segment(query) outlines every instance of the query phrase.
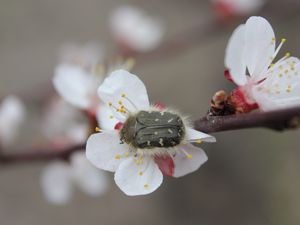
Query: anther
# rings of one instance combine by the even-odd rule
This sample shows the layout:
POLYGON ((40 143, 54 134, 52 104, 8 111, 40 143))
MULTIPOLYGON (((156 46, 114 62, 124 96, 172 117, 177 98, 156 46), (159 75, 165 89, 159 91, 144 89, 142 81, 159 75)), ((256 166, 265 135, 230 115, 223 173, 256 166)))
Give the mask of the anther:
POLYGON ((190 159, 193 157, 191 154, 187 154, 187 158, 190 159))
POLYGON ((95 130, 96 132, 100 132, 102 130, 98 127, 96 127, 95 130))

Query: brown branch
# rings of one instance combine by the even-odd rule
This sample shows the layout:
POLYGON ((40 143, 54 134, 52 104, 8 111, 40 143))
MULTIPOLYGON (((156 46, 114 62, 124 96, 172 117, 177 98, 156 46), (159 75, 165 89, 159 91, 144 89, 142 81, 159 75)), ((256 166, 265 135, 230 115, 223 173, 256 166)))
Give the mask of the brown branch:
MULTIPOLYGON (((285 109, 275 111, 267 112, 256 112, 244 114, 225 116, 204 117, 195 121, 194 122, 194 128, 197 130, 208 133, 251 128, 259 128, 257 127, 267 128, 278 131, 282 131, 286 129, 294 128, 299 127, 300 123, 300 107, 293 108, 285 109)), ((8 154, 0 153, 0 164, 5 165, 10 165, 16 163, 21 163, 37 161, 48 161, 58 159, 64 160, 68 160, 72 153, 85 149, 85 143, 81 144, 75 145, 67 148, 53 151, 54 150, 50 148, 41 150, 33 152, 32 151, 21 153, 14 153, 8 154)))
POLYGON ((79 144, 68 147, 64 149, 59 149, 54 150, 53 148, 41 149, 37 151, 33 151, 31 150, 27 152, 25 150, 24 153, 11 153, 7 154, 2 152, 0 154, 0 164, 4 165, 8 164, 21 163, 37 161, 49 161, 57 159, 66 160, 68 160, 71 154, 77 151, 80 151, 85 149, 85 143, 81 143, 83 144, 79 144))
POLYGON ((257 128, 259 127, 272 129, 278 131, 282 131, 286 129, 295 128, 300 125, 300 107, 279 110, 267 112, 256 112, 244 114, 231 115, 227 116, 221 116, 205 117, 194 121, 194 128, 197 130, 208 133, 232 130, 252 128, 257 128))

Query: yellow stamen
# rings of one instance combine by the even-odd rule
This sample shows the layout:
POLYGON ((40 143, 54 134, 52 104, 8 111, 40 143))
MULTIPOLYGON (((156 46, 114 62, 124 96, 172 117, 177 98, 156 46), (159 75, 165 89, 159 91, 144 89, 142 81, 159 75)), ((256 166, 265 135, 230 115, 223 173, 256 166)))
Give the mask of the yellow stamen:
POLYGON ((187 158, 190 159, 194 156, 191 154, 187 154, 187 158))
POLYGON ((96 127, 95 130, 96 132, 100 132, 102 130, 98 127, 96 127))
POLYGON ((122 157, 118 154, 116 154, 115 157, 115 159, 120 159, 122 157))
POLYGON ((195 143, 200 144, 204 141, 201 140, 196 140, 195 143))

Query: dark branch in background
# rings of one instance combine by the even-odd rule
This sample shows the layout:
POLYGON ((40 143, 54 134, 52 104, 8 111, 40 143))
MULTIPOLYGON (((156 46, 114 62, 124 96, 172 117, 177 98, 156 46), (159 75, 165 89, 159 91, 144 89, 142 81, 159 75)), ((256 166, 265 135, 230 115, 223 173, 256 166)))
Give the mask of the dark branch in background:
POLYGON ((56 149, 49 147, 46 149, 40 149, 36 151, 32 151, 32 150, 22 153, 9 153, 9 154, 1 152, 0 155, 0 164, 4 165, 7 164, 21 163, 37 161, 48 161, 57 159, 64 160, 68 160, 71 154, 77 151, 83 151, 85 148, 85 143, 81 143, 83 144, 78 144, 73 146, 67 147, 63 149, 56 149))
MULTIPOLYGON (((278 131, 282 131, 286 129, 296 128, 300 126, 300 107, 294 107, 296 108, 284 109, 275 111, 267 112, 254 112, 252 113, 224 116, 204 117, 195 121, 194 122, 194 129, 204 132, 211 133, 232 130, 252 128, 267 128, 278 131)), ((28 152, 20 153, 9 153, 11 154, 0 153, 0 164, 5 165, 9 164, 30 162, 37 161, 48 161, 58 159, 64 160, 68 160, 72 153, 79 151, 83 151, 85 148, 85 143, 80 144, 76 145, 62 149, 58 149, 54 150, 53 148, 44 149, 40 149, 34 152, 32 150, 28 152)))

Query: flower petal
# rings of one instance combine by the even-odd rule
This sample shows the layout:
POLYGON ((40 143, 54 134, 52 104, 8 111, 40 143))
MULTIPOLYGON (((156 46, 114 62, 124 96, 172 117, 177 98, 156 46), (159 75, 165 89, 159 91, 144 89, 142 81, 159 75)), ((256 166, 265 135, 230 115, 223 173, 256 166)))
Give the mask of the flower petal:
POLYGON ((126 156, 129 150, 129 146, 126 144, 120 144, 120 139, 119 135, 117 131, 111 131, 113 132, 108 132, 95 134, 91 135, 87 141, 86 150, 86 156, 89 161, 95 166, 101 169, 114 172, 126 156))
POLYGON ((71 163, 73 171, 73 174, 74 180, 81 189, 86 193, 92 196, 97 196, 103 194, 108 188, 108 178, 105 172, 94 167, 87 159, 84 153, 82 152, 77 152, 72 154, 71 159, 71 163))
POLYGON ((157 47, 162 39, 164 30, 161 21, 156 18, 152 18, 139 8, 131 6, 124 6, 119 8, 113 12, 110 20, 112 33, 115 37, 115 39, 123 44, 127 45, 126 47, 132 48, 135 51, 139 51, 144 52, 152 50, 157 47))
POLYGON ((25 107, 23 103, 18 97, 12 95, 4 98, 0 106, 0 141, 2 145, 6 146, 13 143, 18 135, 19 133, 20 128, 24 121, 26 116, 26 112, 25 107))
POLYGON ((97 120, 100 127, 105 130, 114 130, 115 126, 115 125, 120 121, 116 119, 112 113, 111 109, 107 106, 104 104, 100 104, 100 105, 97 110, 97 120))
POLYGON ((185 153, 181 152, 176 153, 176 154, 173 159, 175 167, 174 168, 174 172, 173 176, 176 177, 180 177, 193 172, 197 170, 200 166, 206 162, 208 158, 207 157, 205 152, 200 148, 196 147, 192 145, 188 145, 186 146, 180 146, 179 148, 183 149, 185 153), (186 153, 190 155, 187 157, 186 153))
POLYGON ((300 63, 299 59, 294 57, 289 58, 284 60, 277 63, 271 68, 268 71, 268 77, 262 82, 253 89, 253 97, 258 104, 261 110, 267 111, 296 106, 300 106, 300 63))
POLYGON ((236 84, 241 86, 246 84, 247 80, 246 75, 245 52, 245 25, 241 25, 236 28, 231 37, 229 40, 226 50, 225 57, 225 65, 228 69, 231 75, 231 78, 236 84))
POLYGON ((110 108, 119 120, 120 119, 122 123, 128 115, 127 109, 130 112, 135 112, 138 110, 146 109, 150 107, 147 91, 145 86, 141 80, 136 76, 132 74, 125 70, 116 70, 109 75, 98 89, 98 93, 101 99, 104 103, 108 105, 110 103, 114 106, 110 108), (117 112, 116 108, 120 109, 122 105, 125 107, 126 113, 124 114, 117 112))
POLYGON ((60 161, 57 161, 50 163, 44 170, 41 176, 41 183, 42 191, 43 191, 46 198, 49 202, 55 204, 59 204, 59 205, 67 203, 70 199, 72 192, 72 180, 71 169, 69 165, 64 162, 60 161))
POLYGON ((274 42, 275 35, 273 30, 271 26, 267 20, 261 17, 250 17, 246 23, 246 29, 245 33, 246 43, 245 58, 247 67, 251 77, 256 81, 259 81, 264 78, 266 71, 272 60, 272 56, 274 55, 275 49, 275 40, 274 42))
POLYGON ((53 83, 56 90, 66 101, 73 105, 83 109, 87 109, 92 107, 97 98, 97 85, 99 85, 99 81, 95 79, 95 77, 88 73, 78 66, 74 66, 65 64, 60 64, 56 69, 55 74, 53 79, 53 83))
POLYGON ((77 64, 86 67, 90 67, 95 65, 101 61, 104 57, 104 50, 103 46, 99 43, 95 42, 89 42, 85 44, 81 45, 74 43, 69 42, 65 44, 60 51, 61 61, 66 63, 77 64))
POLYGON ((117 170, 115 174, 115 182, 124 193, 130 196, 143 195, 151 193, 157 189, 161 185, 163 178, 163 176, 158 166, 151 157, 145 157, 139 162, 135 161, 138 159, 131 157, 123 161, 117 170))
POLYGON ((197 140, 201 140, 207 142, 216 142, 216 141, 215 137, 209 135, 204 133, 191 128, 187 128, 186 131, 186 138, 187 140, 192 142, 197 140))

